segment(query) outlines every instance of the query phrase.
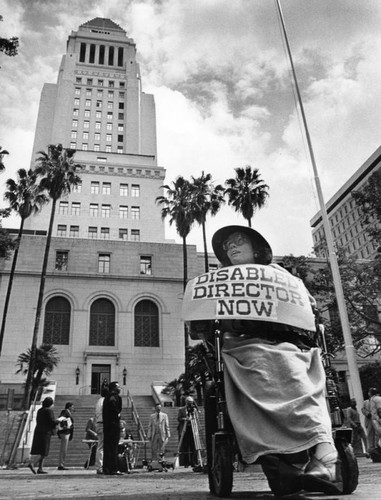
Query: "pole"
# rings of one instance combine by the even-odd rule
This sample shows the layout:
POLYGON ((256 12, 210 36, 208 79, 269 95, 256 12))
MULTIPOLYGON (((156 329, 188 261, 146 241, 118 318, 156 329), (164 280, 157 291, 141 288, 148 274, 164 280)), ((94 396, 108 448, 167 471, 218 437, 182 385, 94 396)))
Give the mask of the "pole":
POLYGON ((329 258, 338 307, 340 320, 343 333, 345 349, 347 359, 350 378, 350 383, 352 387, 353 393, 358 405, 362 406, 363 400, 363 396, 360 378, 356 358, 356 354, 350 329, 347 311, 336 253, 335 253, 331 231, 321 186, 309 131, 297 79, 287 35, 286 29, 279 0, 275 0, 277 6, 292 72, 304 127, 314 174, 315 183, 319 201, 324 229, 328 248, 329 258))

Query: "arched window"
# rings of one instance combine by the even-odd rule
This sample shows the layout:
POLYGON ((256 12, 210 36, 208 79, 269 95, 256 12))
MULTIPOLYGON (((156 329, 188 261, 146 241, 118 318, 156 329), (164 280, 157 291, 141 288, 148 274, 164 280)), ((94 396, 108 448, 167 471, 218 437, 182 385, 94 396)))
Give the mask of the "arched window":
POLYGON ((158 308, 155 303, 150 300, 142 300, 135 306, 135 346, 140 347, 159 347, 159 317, 158 308))
POLYGON ((49 300, 46 306, 45 311, 43 342, 45 343, 67 345, 69 344, 70 330, 70 325, 71 307, 69 301, 63 297, 58 296, 49 300))
POLYGON ((98 299, 92 303, 90 311, 90 332, 89 345, 108 346, 115 346, 115 309, 113 304, 108 299, 98 299))

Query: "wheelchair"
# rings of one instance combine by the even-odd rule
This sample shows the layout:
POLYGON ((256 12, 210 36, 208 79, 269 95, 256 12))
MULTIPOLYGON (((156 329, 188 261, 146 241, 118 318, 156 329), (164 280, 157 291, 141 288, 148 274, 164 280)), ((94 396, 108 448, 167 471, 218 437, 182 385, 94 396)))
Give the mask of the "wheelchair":
MULTIPOLYGON (((218 497, 229 497, 233 487, 233 473, 240 464, 240 453, 228 412, 227 407, 224 386, 223 363, 221 354, 222 344, 222 333, 219 327, 219 321, 205 320, 185 321, 188 333, 192 340, 202 340, 205 350, 205 362, 209 368, 211 379, 206 383, 204 395, 205 430, 208 480, 210 493, 218 497)), ((341 462, 341 469, 343 481, 343 494, 350 494, 357 488, 359 474, 357 462, 351 444, 351 428, 343 428, 338 407, 337 395, 332 392, 332 383, 327 393, 327 403, 331 416, 334 442, 341 462)))

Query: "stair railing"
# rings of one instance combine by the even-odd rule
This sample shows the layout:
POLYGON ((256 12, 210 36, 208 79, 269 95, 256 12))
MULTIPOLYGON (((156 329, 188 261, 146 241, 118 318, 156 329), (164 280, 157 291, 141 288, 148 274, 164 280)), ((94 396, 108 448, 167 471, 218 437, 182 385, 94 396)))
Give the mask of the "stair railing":
POLYGON ((133 400, 128 390, 127 392, 127 406, 131 408, 132 416, 138 432, 139 438, 142 441, 146 441, 146 434, 142 424, 138 413, 133 400))

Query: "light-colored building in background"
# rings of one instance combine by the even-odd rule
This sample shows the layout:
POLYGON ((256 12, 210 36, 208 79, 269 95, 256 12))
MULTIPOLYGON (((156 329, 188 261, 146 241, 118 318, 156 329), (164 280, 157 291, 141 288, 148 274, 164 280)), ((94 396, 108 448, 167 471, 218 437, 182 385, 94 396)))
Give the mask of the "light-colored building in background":
MULTIPOLYGON (((60 361, 52 376, 57 382, 57 394, 98 394, 103 379, 117 380, 134 395, 150 394, 152 381, 171 381, 184 371, 184 330, 181 314, 183 287, 183 246, 166 240, 160 209, 154 201, 161 194, 166 170, 157 165, 155 104, 153 96, 142 92, 135 45, 124 30, 108 19, 97 18, 82 25, 69 36, 66 53, 63 57, 56 84, 46 84, 42 91, 32 158, 32 166, 39 150, 47 151, 47 145, 61 143, 64 147, 76 149, 75 160, 81 167, 80 175, 83 182, 72 193, 58 201, 48 265, 40 328, 37 343, 50 342, 58 349, 60 361)), ((51 206, 47 206, 37 215, 27 220, 18 260, 9 309, 0 367, 0 383, 7 386, 24 380, 23 376, 15 374, 17 357, 31 346, 41 270, 51 206)), ((194 246, 188 246, 188 273, 191 278, 203 272, 203 259, 194 246)), ((3 307, 9 276, 11 260, 0 263, 0 307, 3 307)))
MULTIPOLYGON (((343 248, 347 254, 359 259, 373 259, 377 252, 377 246, 370 239, 360 221, 360 213, 352 194, 353 191, 359 191, 366 183, 370 176, 380 168, 381 162, 381 147, 379 147, 326 204, 328 216, 334 242, 337 248, 343 248)), ((315 251, 318 257, 326 257, 325 236, 321 214, 320 210, 310 221, 315 251)))

